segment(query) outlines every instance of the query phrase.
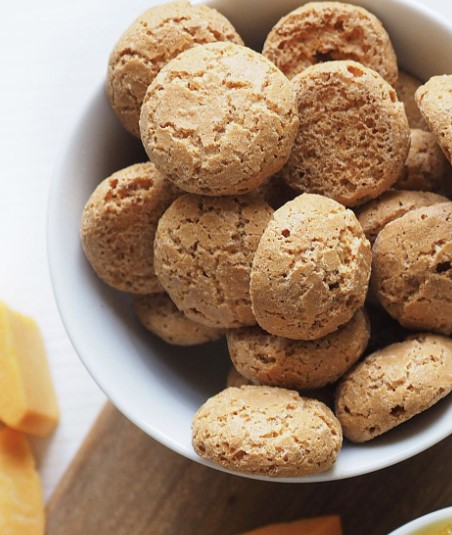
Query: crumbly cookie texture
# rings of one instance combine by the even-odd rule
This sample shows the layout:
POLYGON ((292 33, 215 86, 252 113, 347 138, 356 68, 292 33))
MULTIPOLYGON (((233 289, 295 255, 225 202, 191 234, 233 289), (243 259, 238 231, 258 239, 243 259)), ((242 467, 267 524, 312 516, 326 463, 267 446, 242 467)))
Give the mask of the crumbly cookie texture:
POLYGON ((262 236, 253 261, 250 290, 252 305, 257 322, 266 331, 275 335, 298 340, 313 340, 325 336, 350 320, 357 309, 362 307, 365 299, 370 273, 371 255, 370 246, 353 212, 331 199, 316 194, 302 194, 276 211, 262 236))
POLYGON ((421 207, 446 202, 449 200, 445 197, 431 192, 415 191, 402 191, 390 190, 385 192, 377 198, 365 204, 356 211, 357 218, 362 227, 365 234, 369 241, 373 244, 379 232, 390 222, 402 216, 411 210, 421 207))
POLYGON ((430 132, 418 129, 412 129, 410 137, 411 141, 409 152, 401 174, 394 185, 394 188, 409 190, 430 191, 448 196, 452 196, 452 169, 438 144, 434 135, 430 132))
POLYGON ((83 211, 81 226, 81 240, 85 255, 98 276, 106 283, 116 289, 131 293, 144 294, 164 291, 155 275, 153 257, 153 243, 158 219, 170 204, 181 192, 157 170, 151 162, 131 165, 115 173, 100 183, 90 197, 83 211))
POLYGON ((452 340, 442 336, 427 334, 420 334, 411 339, 387 347, 372 354, 350 371, 339 384, 336 394, 335 412, 342 426, 345 437, 354 442, 365 442, 399 425, 432 406, 452 390, 452 340))
POLYGON ((397 92, 398 99, 404 104, 406 113, 410 128, 417 129, 428 130, 427 126, 417 105, 414 96, 416 91, 423 83, 422 81, 402 70, 399 70, 397 83, 395 87, 397 92))
POLYGON ((426 84, 417 89, 415 96, 416 102, 430 130, 435 136, 448 161, 452 163, 452 75, 433 76, 426 84))
POLYGON ((376 71, 391 85, 395 85, 398 75, 396 56, 388 35, 381 23, 375 16, 361 7, 339 2, 310 2, 283 17, 270 32, 264 45, 263 54, 274 62, 290 79, 311 65, 327 61, 349 59, 354 60, 376 71))
POLYGON ((256 383, 299 390, 320 388, 336 381, 356 362, 363 353, 369 340, 369 322, 364 309, 359 309, 348 323, 329 335, 314 341, 297 341, 271 335, 257 326, 228 330, 227 341, 232 362, 241 375, 256 383))
POLYGON ((189 192, 211 196, 243 194, 257 188, 268 177, 277 172, 288 159, 298 127, 298 120, 294 93, 290 82, 270 61, 250 49, 230 43, 214 43, 193 48, 181 54, 162 69, 148 89, 143 104, 140 123, 142 140, 149 157, 178 187, 189 192))
POLYGON ((328 470, 334 463, 342 444, 342 432, 339 423, 331 410, 324 404, 316 400, 302 397, 294 391, 273 387, 249 385, 238 388, 228 388, 205 402, 195 415, 192 424, 193 445, 196 452, 201 456, 217 463, 230 470, 251 474, 275 477, 301 476, 328 470))
POLYGON ((133 307, 136 315, 141 324, 147 329, 168 343, 173 345, 188 346, 202 344, 211 341, 217 340, 225 335, 225 330, 205 326, 188 319, 182 312, 178 310, 167 294, 162 293, 160 294, 155 294, 135 296, 133 303, 133 307))
POLYGON ((243 44, 242 40, 228 20, 215 10, 204 5, 192 5, 186 1, 178 1, 150 8, 134 21, 121 37, 110 54, 107 76, 107 93, 115 113, 126 129, 136 137, 140 137, 139 121, 141 107, 147 88, 164 65, 183 51, 196 45, 219 41, 228 41, 243 44))
POLYGON ((391 186, 401 174, 409 150, 410 132, 403 104, 398 102, 395 90, 375 72, 353 61, 337 61, 323 63, 308 68, 292 80, 296 95, 300 125, 289 160, 282 170, 280 175, 296 191, 323 194, 347 206, 354 206, 376 197, 391 186))
POLYGON ((273 212, 269 205, 260 199, 248 196, 212 198, 185 194, 172 204, 159 221, 155 242, 155 269, 160 282, 178 308, 191 320, 211 327, 230 328, 256 324, 251 308, 249 283, 252 260, 261 236, 273 212))
POLYGON ((404 326, 413 329, 433 331, 448 335, 452 334, 452 202, 446 202, 412 210, 384 227, 377 237, 372 250, 372 285, 379 300, 388 312, 404 326))

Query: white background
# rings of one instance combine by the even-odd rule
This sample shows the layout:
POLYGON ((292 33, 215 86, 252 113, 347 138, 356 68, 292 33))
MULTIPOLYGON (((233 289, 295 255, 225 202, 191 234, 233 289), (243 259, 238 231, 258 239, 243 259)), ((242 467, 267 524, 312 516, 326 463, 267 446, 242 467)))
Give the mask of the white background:
MULTIPOLYGON (((19 311, 36 319, 43 333, 62 413, 60 427, 50 439, 33 441, 47 499, 77 449, 105 399, 79 361, 65 333, 54 301, 47 267, 46 248, 46 209, 49 186, 55 162, 87 101, 104 77, 109 52, 118 36, 137 15, 154 2, 141 0, 79 0, 72 2, 61 0, 17 0, 13 2, 0 2, 0 156, 0 299, 19 311)), ((421 0, 424 4, 452 20, 452 4, 442 0, 421 0)))

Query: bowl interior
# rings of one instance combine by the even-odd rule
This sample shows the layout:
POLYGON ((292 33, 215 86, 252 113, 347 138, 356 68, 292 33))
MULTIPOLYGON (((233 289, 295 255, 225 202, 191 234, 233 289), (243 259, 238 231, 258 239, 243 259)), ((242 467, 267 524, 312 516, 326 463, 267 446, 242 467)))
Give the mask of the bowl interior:
MULTIPOLYGON (((217 466, 198 457, 191 447, 191 421, 194 413, 207 398, 223 388, 230 364, 224 341, 195 348, 177 348, 166 345, 140 327, 131 313, 128 297, 112 290, 99 281, 84 258, 79 239, 80 218, 85 203, 99 182, 113 172, 130 164, 147 160, 141 144, 125 132, 112 113, 102 87, 97 87, 56 168, 49 199, 48 216, 48 254, 52 281, 57 302, 64 324, 75 348, 88 370, 117 408, 144 431, 165 445, 187 457, 211 466, 217 466)), ((424 414, 366 445, 358 446, 346 443, 334 467, 328 472, 308 477, 277 480, 296 482, 322 481, 354 476, 388 466, 416 454, 449 435, 452 430, 452 405, 446 398, 424 414)), ((434 74, 452 73, 452 56, 436 52, 452 47, 452 29, 427 10, 404 0, 364 0, 359 3, 379 16, 389 31, 403 68, 424 79, 434 74)), ((257 47, 261 45, 267 32, 278 18, 300 4, 293 0, 267 1, 215 0, 209 3, 222 11, 242 33, 247 44, 257 47)))

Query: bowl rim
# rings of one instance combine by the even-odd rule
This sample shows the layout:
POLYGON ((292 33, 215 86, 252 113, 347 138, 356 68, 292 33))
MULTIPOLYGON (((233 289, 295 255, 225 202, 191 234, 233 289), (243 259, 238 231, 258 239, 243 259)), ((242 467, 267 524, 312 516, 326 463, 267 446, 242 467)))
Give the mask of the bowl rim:
MULTIPOLYGON (((246 474, 226 469, 197 455, 193 449, 189 451, 181 444, 166 433, 148 423, 132 412, 111 386, 104 381, 93 369, 89 349, 73 332, 73 320, 60 290, 64 275, 61 271, 55 252, 57 245, 55 226, 57 220, 57 206, 66 166, 65 162, 69 159, 75 144, 84 130, 91 108, 98 98, 100 93, 105 94, 103 79, 92 94, 87 98, 64 146, 56 160, 48 193, 46 231, 47 259, 52 289, 61 320, 72 345, 81 361, 95 382, 115 407, 133 423, 154 439, 175 452, 191 460, 218 470, 227 473, 258 480, 286 483, 305 483, 331 481, 349 478, 373 472, 393 465, 410 458, 431 447, 452 434, 452 428, 443 428, 434 435, 428 434, 422 442, 418 442, 411 447, 387 456, 384 461, 378 460, 363 467, 353 468, 346 471, 325 472, 309 476, 276 478, 246 474)), ((417 10, 440 25, 452 35, 452 24, 446 23, 435 11, 412 0, 383 0, 387 3, 401 5, 411 9, 417 10)), ((194 3, 214 4, 210 1, 194 0, 194 3)))
POLYGON ((416 532, 412 530, 417 530, 429 527, 431 524, 439 522, 443 520, 449 520, 452 524, 452 506, 441 509, 432 512, 415 519, 391 532, 389 535, 416 535, 416 532))

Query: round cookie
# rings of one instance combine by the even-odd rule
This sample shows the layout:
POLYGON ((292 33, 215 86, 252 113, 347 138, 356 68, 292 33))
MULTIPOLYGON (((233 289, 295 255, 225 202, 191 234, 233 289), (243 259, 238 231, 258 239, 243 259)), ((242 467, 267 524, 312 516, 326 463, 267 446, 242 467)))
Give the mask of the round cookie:
POLYGON ((160 282, 178 308, 191 320, 211 327, 230 328, 255 324, 249 293, 249 281, 253 256, 261 236, 273 212, 269 205, 262 200, 251 196, 211 198, 187 194, 178 198, 168 209, 159 221, 155 242, 155 269, 160 282))
POLYGON ((200 44, 219 41, 230 41, 240 44, 244 43, 228 20, 214 9, 204 5, 192 5, 187 1, 178 1, 150 8, 134 21, 120 38, 110 55, 107 76, 107 93, 113 110, 126 129, 136 137, 140 137, 139 121, 141 107, 147 88, 164 65, 184 50, 200 44))
POLYGON ((148 89, 142 107, 140 123, 143 144, 150 159, 180 188, 189 192, 211 196, 243 194, 255 189, 268 177, 277 172, 288 159, 298 127, 295 97, 290 82, 274 65, 261 55, 247 48, 230 43, 214 43, 193 48, 181 54, 162 69, 148 89))
POLYGON ((407 117, 410 128, 417 129, 427 130, 427 126, 415 101, 415 97, 414 96, 417 89, 422 85, 422 81, 414 77, 402 70, 399 70, 396 88, 398 99, 404 104, 407 117))
POLYGON ((379 232, 383 229, 385 225, 398 218, 413 209, 438 203, 447 202, 447 198, 434 193, 419 191, 400 191, 390 190, 385 192, 377 198, 360 207, 356 212, 357 218, 368 240, 373 244, 379 232))
POLYGON ((342 444, 342 432, 339 423, 331 410, 324 404, 316 400, 302 397, 294 391, 273 387, 249 385, 238 388, 228 388, 205 402, 195 415, 192 424, 192 440, 195 451, 201 456, 216 463, 229 470, 250 474, 274 477, 286 477, 301 476, 328 470, 334 463, 342 444))
POLYGON ((411 140, 409 152, 401 175, 394 184, 394 188, 398 189, 428 191, 439 193, 448 196, 452 196, 452 169, 438 144, 434 135, 430 132, 418 129, 412 129, 410 136, 411 140))
POLYGON ((363 353, 369 340, 369 322, 364 309, 359 309, 349 322, 331 334, 314 341, 297 341, 271 335, 256 326, 230 330, 227 333, 227 341, 231 359, 238 372, 244 377, 256 383, 299 390, 320 388, 336 381, 356 362, 363 353))
POLYGON ((371 256, 370 245, 353 213, 332 199, 314 194, 302 194, 276 211, 261 238, 252 264, 250 291, 253 310, 258 324, 270 334, 297 340, 313 340, 325 336, 350 320, 357 309, 363 306, 367 290, 370 273, 371 256))
POLYGON ((163 293, 157 294, 135 296, 133 303, 133 307, 136 315, 141 324, 147 329, 168 343, 173 345, 190 346, 217 340, 225 334, 225 330, 205 326, 194 322, 189 319, 181 312, 176 307, 167 294, 163 293))
POLYGON ((115 173, 100 183, 87 202, 82 215, 81 230, 81 240, 84 252, 93 269, 103 281, 117 290, 139 294, 161 292, 162 288, 155 276, 153 258, 153 243, 158 220, 165 210, 180 193, 151 163, 147 162, 130 166, 115 173))
POLYGON ((427 83, 420 87, 415 94, 415 100, 427 124, 429 129, 435 136, 448 161, 452 163, 452 75, 443 75, 430 78, 427 83))
POLYGON ((376 197, 391 186, 401 174, 409 150, 410 132, 403 105, 397 101, 395 90, 375 72, 353 61, 335 61, 312 66, 292 79, 292 83, 296 93, 300 125, 290 157, 280 174, 295 191, 324 194, 347 206, 354 206, 376 197))
POLYGON ((432 406, 452 390, 452 340, 445 337, 428 334, 420 334, 413 338, 400 343, 393 344, 372 354, 352 369, 339 384, 336 393, 335 413, 341 423, 345 437, 354 442, 365 442, 399 425, 432 406))
POLYGON ((376 71, 391 85, 395 85, 398 73, 396 56, 388 35, 381 23, 375 16, 361 7, 339 2, 310 2, 298 8, 282 18, 278 22, 268 35, 262 53, 278 66, 288 77, 292 78, 308 67, 326 61, 352 59, 376 71))
POLYGON ((384 227, 377 237, 372 250, 372 274, 371 285, 378 299, 388 312, 404 326, 411 329, 428 330, 450 335, 452 330, 452 202, 446 202, 412 210, 384 227))

